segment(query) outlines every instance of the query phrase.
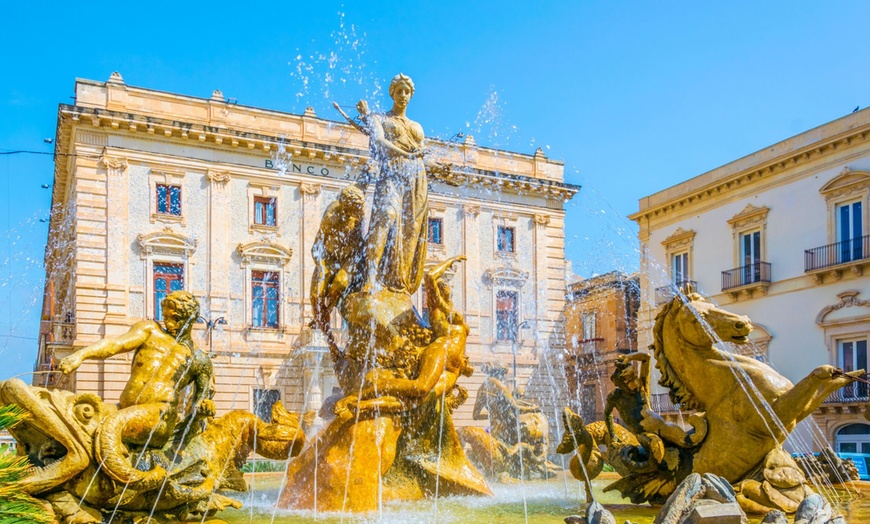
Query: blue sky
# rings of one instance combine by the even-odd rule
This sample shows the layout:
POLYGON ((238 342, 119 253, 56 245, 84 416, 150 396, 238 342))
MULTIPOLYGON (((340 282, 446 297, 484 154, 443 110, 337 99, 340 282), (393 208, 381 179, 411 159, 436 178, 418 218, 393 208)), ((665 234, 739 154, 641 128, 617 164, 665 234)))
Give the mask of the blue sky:
MULTIPOLYGON (((870 42, 865 36, 870 2, 820 2, 540 2, 369 2, 339 3, 318 1, 269 4, 149 2, 126 8, 122 3, 15 2, 5 7, 0 27, 2 58, 0 100, 0 151, 23 150, 51 153, 43 138, 55 136, 57 103, 70 103, 75 77, 104 80, 117 69, 131 85, 206 97, 216 88, 245 105, 295 112, 312 105, 320 116, 336 118, 330 102, 350 105, 360 98, 385 99, 382 89, 399 70, 413 77, 418 87, 408 115, 422 123, 428 135, 448 138, 458 132, 472 133, 479 144, 532 153, 539 146, 552 158, 565 161, 566 180, 584 188, 568 206, 567 254, 582 277, 615 269, 630 271, 638 267, 636 228, 623 217, 636 210, 638 199, 870 104, 870 42)), ((50 194, 39 185, 51 183, 54 163, 50 155, 0 155, 0 363, 0 379, 30 371, 35 354, 43 274, 42 264, 50 194)))

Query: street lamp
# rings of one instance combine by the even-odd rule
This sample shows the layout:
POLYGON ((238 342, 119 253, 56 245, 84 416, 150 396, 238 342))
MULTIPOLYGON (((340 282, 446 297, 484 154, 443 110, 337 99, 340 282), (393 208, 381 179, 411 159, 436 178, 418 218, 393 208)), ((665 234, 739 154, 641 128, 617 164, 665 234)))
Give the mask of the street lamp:
POLYGON ((530 328, 529 321, 525 320, 520 323, 517 330, 514 334, 512 345, 513 373, 513 392, 516 393, 518 385, 517 376, 517 357, 518 347, 522 341, 520 337, 520 330, 530 328))
POLYGON ((206 324, 208 345, 209 350, 211 350, 212 344, 212 332, 214 328, 218 325, 226 325, 227 323, 226 319, 222 316, 214 320, 210 319, 206 320, 204 317, 200 316, 197 318, 197 322, 206 324))

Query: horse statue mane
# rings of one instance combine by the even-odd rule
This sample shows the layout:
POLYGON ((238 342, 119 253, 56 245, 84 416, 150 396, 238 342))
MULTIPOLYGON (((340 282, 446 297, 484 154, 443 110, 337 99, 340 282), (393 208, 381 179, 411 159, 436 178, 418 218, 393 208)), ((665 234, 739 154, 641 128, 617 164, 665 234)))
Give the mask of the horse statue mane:
POLYGON ((662 309, 656 316, 653 329, 654 343, 651 347, 655 357, 655 366, 660 373, 661 377, 658 382, 662 386, 668 388, 670 398, 672 402, 690 409, 701 410, 706 409, 691 392, 688 387, 680 378, 673 368, 665 350, 663 332, 665 323, 669 315, 676 313, 679 308, 683 306, 683 295, 688 302, 704 299, 689 287, 686 294, 677 294, 671 301, 664 305, 662 309))

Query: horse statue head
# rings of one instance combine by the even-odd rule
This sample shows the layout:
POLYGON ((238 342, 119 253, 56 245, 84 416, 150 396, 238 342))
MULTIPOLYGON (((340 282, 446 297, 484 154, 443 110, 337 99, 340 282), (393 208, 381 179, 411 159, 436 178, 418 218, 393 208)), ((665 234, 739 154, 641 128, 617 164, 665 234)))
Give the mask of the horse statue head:
POLYGON ((746 343, 753 328, 750 320, 747 316, 735 314, 722 309, 707 301, 695 291, 691 284, 687 284, 662 309, 657 315, 653 329, 654 341, 653 348, 657 367, 661 375, 659 384, 669 389, 672 402, 694 409, 704 409, 703 405, 696 399, 673 366, 672 359, 676 357, 673 353, 672 348, 678 348, 682 351, 714 352, 717 356, 723 354, 720 350, 713 348, 714 344, 724 342, 740 344, 746 343))

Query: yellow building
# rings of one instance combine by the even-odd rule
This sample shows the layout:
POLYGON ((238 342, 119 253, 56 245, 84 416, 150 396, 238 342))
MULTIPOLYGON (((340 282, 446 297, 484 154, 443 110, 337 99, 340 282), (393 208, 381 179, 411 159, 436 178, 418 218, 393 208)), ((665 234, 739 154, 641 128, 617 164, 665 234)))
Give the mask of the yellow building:
MULTIPOLYGON (((324 344, 306 327, 312 316, 307 298, 313 266, 310 252, 323 210, 368 162, 368 138, 349 125, 320 118, 310 109, 300 116, 229 103, 219 90, 205 99, 128 86, 117 72, 106 82, 77 80, 73 105, 59 105, 52 213, 46 259, 46 290, 37 367, 48 372, 64 356, 99 339, 123 334, 138 318, 160 318, 159 299, 174 289, 187 289, 201 301, 203 321, 195 330, 194 341, 212 351, 216 367, 218 410, 242 408, 262 413, 279 397, 293 410, 316 408, 335 386, 329 362, 321 362, 324 344)), ((430 141, 429 145, 456 167, 450 176, 453 185, 431 181, 428 263, 463 253, 469 258, 452 277, 455 299, 472 327, 467 349, 474 365, 510 359, 516 350, 520 382, 531 396, 537 390, 538 360, 561 341, 559 322, 565 297, 564 204, 579 188, 563 182, 563 163, 548 159, 540 149, 533 156, 477 146, 470 136, 459 142, 430 141)), ((131 355, 121 355, 104 362, 88 361, 71 377, 38 374, 35 383, 97 393, 108 401, 116 401, 127 379, 131 355)), ((473 396, 457 414, 459 424, 469 423, 473 396)), ((483 378, 478 372, 462 384, 474 395, 483 378)), ((334 330, 341 340, 341 320, 334 318, 334 330)))
POLYGON ((637 351, 637 338, 636 325, 639 302, 638 274, 628 275, 615 271, 569 284, 565 312, 565 326, 566 346, 565 372, 568 388, 569 405, 587 421, 603 420, 605 403, 608 395, 615 388, 610 379, 615 368, 614 363, 619 355, 625 355, 637 351))
MULTIPOLYGON (((640 200, 639 211, 630 217, 639 224, 639 237, 642 244, 641 275, 642 306, 639 315, 639 343, 642 348, 651 342, 650 330, 658 305, 672 297, 675 283, 695 282, 700 293, 732 312, 748 315, 754 323, 753 345, 743 350, 768 363, 796 383, 819 365, 830 364, 847 370, 868 369, 867 346, 870 335, 870 278, 864 274, 870 264, 870 110, 862 110, 812 129, 640 200)), ((814 416, 816 424, 805 424, 797 437, 817 448, 825 438, 841 451, 870 452, 870 426, 861 414, 868 399, 867 385, 857 383, 834 394, 814 416)))

